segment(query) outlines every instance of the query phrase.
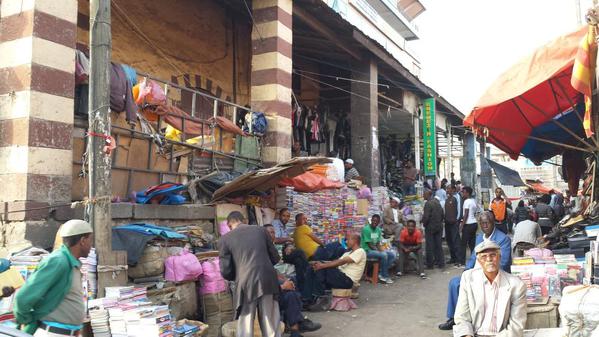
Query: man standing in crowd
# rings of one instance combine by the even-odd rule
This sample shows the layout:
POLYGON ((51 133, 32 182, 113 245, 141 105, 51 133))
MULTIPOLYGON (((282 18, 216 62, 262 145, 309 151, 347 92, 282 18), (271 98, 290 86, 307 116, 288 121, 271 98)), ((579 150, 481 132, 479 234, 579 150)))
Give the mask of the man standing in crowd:
MULTIPOLYGON (((315 331, 321 328, 321 324, 313 322, 303 316, 301 312, 303 304, 300 292, 298 292, 294 283, 292 280, 279 273, 278 272, 278 277, 282 292, 280 293, 279 304, 282 318, 290 332, 290 337, 302 337, 301 332, 308 332, 315 331)), ((273 242, 276 240, 275 231, 274 227, 271 225, 265 225, 264 227, 267 231, 273 242)))
MULTIPOLYGON (((493 241, 499 245, 501 250, 500 265, 504 271, 509 272, 512 260, 511 259, 511 239, 501 231, 495 229, 495 222, 492 212, 484 211, 479 218, 479 222, 482 233, 476 236, 476 244, 478 245, 485 240, 489 240, 493 241)), ((447 309, 447 321, 439 325, 439 329, 444 330, 451 330, 454 325, 454 316, 458 298, 460 285, 460 276, 451 279, 449 283, 449 289, 447 309)), ((476 265, 476 257, 474 248, 465 267, 465 270, 473 269, 476 265)))
POLYGON ((442 247, 443 221, 443 210, 439 201, 436 197, 432 197, 432 192, 428 190, 424 192, 424 198, 426 201, 421 221, 425 229, 426 251, 426 261, 428 269, 433 269, 435 264, 441 269, 445 268, 445 260, 442 247))
POLYGON ((538 223, 530 220, 525 220, 516 224, 514 228, 514 235, 512 241, 512 247, 514 256, 521 257, 524 251, 536 247, 543 241, 543 237, 541 229, 538 223))
POLYGON ((445 204, 445 236, 450 254, 449 264, 458 264, 459 230, 459 223, 458 225, 460 207, 459 206, 458 201, 455 195, 455 185, 447 185, 447 198, 445 204))
POLYGON ((277 274, 273 266, 279 261, 279 256, 269 235, 263 227, 244 225, 244 217, 240 212, 236 211, 229 213, 227 221, 231 231, 220 239, 219 248, 220 270, 222 277, 229 281, 235 281, 235 302, 236 318, 238 318, 237 337, 254 337, 254 321, 257 308, 259 317, 262 336, 269 337, 280 337, 281 333, 279 328, 280 320, 280 312, 278 299, 280 291, 277 274))
POLYGON ((380 260, 381 266, 381 270, 379 275, 379 279, 382 283, 391 284, 394 283, 389 276, 389 269, 397 258, 395 252, 391 250, 386 250, 381 246, 382 236, 382 232, 379 226, 381 220, 379 214, 374 214, 369 225, 364 226, 361 236, 361 246, 366 252, 368 258, 375 258, 380 260))
POLYGON ((404 171, 404 176, 403 191, 405 195, 415 195, 416 193, 415 185, 417 178, 418 174, 418 170, 416 169, 411 161, 406 162, 406 167, 404 171))
POLYGON ((554 226, 554 212, 552 208, 548 205, 551 197, 548 195, 543 195, 538 201, 534 209, 536 214, 538 218, 538 222, 541 228, 543 235, 550 233, 554 226))
POLYGON ((416 223, 414 219, 408 219, 406 226, 401 232, 399 242, 399 270, 398 276, 404 276, 405 264, 409 257, 412 253, 416 256, 418 272, 421 278, 425 280, 426 276, 424 272, 424 265, 422 249, 422 234, 420 230, 416 229, 416 223))
POLYGON ((350 250, 342 255, 339 259, 328 262, 323 262, 317 261, 313 263, 307 274, 306 288, 302 292, 302 298, 316 298, 316 302, 311 307, 312 310, 324 309, 322 304, 327 301, 322 296, 326 289, 352 289, 354 284, 358 284, 363 274, 367 259, 366 252, 360 246, 360 235, 353 233, 346 234, 347 245, 350 250))
POLYGON ((467 186, 462 188, 463 212, 463 216, 460 225, 461 238, 460 245, 460 255, 458 256, 459 260, 456 267, 461 267, 466 262, 466 251, 473 251, 475 246, 476 232, 478 227, 476 219, 476 214, 478 207, 475 200, 472 195, 473 191, 471 187, 467 186))
POLYGON ((477 261, 481 268, 473 269, 463 272, 455 315, 455 324, 453 328, 454 336, 523 336, 527 317, 526 286, 519 278, 500 269, 501 254, 499 245, 491 240, 485 240, 475 248, 477 261))
POLYGON ((501 188, 497 187, 495 190, 495 197, 490 205, 490 209, 493 213, 495 218, 496 224, 495 223, 496 228, 500 230, 506 234, 508 234, 507 216, 508 212, 508 208, 511 207, 511 202, 506 196, 504 192, 501 188))
POLYGON ((92 225, 82 220, 70 220, 61 226, 59 233, 63 241, 63 245, 42 261, 37 269, 16 294, 13 311, 18 324, 24 325, 23 331, 38 337, 48 337, 64 335, 69 336, 75 336, 79 335, 86 314, 83 293, 79 258, 87 257, 92 247, 93 237, 92 225))
POLYGON ((344 180, 346 182, 348 182, 360 176, 359 172, 358 171, 354 166, 354 161, 351 159, 347 159, 345 162, 345 171, 346 169, 344 180))
POLYGON ((392 197, 390 201, 390 206, 385 207, 383 215, 383 234, 385 238, 389 238, 393 236, 396 243, 399 239, 399 234, 403 226, 403 215, 399 208, 400 203, 400 199, 396 197, 392 197))
POLYGON ((276 238, 275 240, 275 244, 279 244, 292 243, 293 239, 289 235, 286 225, 287 225, 289 221, 291 216, 290 211, 286 208, 282 208, 279 212, 279 218, 272 221, 272 225, 275 231, 276 238))

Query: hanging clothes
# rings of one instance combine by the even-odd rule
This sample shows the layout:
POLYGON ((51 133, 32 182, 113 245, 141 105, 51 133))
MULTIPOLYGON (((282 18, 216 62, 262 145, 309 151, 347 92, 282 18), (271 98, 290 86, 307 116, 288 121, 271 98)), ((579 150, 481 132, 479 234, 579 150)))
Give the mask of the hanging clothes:
POLYGON ((111 63, 111 67, 110 90, 110 107, 112 111, 119 112, 126 112, 126 120, 131 123, 136 123, 138 109, 133 99, 132 88, 123 69, 120 64, 111 63))

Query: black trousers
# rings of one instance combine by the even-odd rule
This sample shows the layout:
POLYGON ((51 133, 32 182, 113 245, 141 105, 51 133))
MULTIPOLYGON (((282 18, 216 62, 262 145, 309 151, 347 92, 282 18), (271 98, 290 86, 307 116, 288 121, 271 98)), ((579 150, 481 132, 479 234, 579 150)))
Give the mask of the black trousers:
POLYGON ((294 265, 296 273, 297 288, 301 291, 304 287, 305 283, 306 273, 309 268, 309 263, 307 258, 304 252, 298 249, 296 249, 288 255, 283 254, 283 262, 294 265))
POLYGON ((323 296, 326 289, 352 289, 353 285, 353 281, 346 275, 337 268, 332 268, 322 269, 318 271, 314 271, 312 268, 308 268, 306 275, 305 286, 302 290, 302 298, 307 301, 311 301, 314 297, 323 296))
POLYGON ((458 261, 460 241, 459 229, 459 225, 456 223, 449 223, 445 222, 445 231, 446 241, 449 248, 450 256, 452 262, 457 263, 458 261))
POLYGON ((442 245, 442 230, 439 230, 434 233, 431 232, 431 230, 425 229, 426 251, 426 263, 429 268, 432 268, 435 264, 441 268, 445 267, 445 259, 443 254, 442 245))
POLYGON ((302 301, 301 294, 296 291, 282 291, 279 297, 279 307, 281 312, 281 316, 286 325, 290 327, 296 324, 300 323, 304 320, 303 316, 301 312, 302 306, 302 301))
POLYGON ((466 251, 468 248, 471 253, 474 250, 476 241, 476 232, 478 228, 477 222, 472 224, 465 224, 462 229, 460 244, 460 250, 459 263, 465 264, 466 258, 466 251))

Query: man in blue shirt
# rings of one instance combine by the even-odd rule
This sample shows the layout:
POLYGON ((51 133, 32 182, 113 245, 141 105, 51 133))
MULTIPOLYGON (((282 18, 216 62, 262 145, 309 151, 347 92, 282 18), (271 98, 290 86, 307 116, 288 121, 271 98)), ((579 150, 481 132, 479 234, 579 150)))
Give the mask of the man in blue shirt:
MULTIPOLYGON (((478 222, 483 233, 477 235, 476 240, 476 246, 485 240, 491 240, 498 244, 501 248, 501 256, 500 265, 501 269, 507 272, 510 272, 511 260, 511 239, 505 234, 495 228, 495 220, 492 212, 486 211, 480 215, 478 222)), ((458 298, 461 276, 458 276, 451 279, 449 285, 449 291, 447 309, 447 314, 448 320, 444 323, 439 325, 439 329, 444 330, 451 330, 455 324, 454 321, 454 316, 458 298)), ((476 267, 476 254, 472 252, 469 259, 466 264, 465 271, 476 267)))
POLYGON ((272 225, 275 231, 275 244, 279 244, 292 243, 293 239, 289 235, 288 230, 286 226, 289 221, 291 216, 290 211, 286 208, 282 208, 279 212, 279 219, 273 220, 272 225))

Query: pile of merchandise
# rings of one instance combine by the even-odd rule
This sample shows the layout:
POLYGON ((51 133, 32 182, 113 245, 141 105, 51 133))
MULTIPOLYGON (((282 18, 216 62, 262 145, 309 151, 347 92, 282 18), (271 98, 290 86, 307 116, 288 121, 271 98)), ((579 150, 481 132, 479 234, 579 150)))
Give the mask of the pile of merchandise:
POLYGON ((346 231, 354 228, 359 231, 367 222, 367 215, 358 215, 357 210, 357 191, 346 187, 339 189, 322 190, 314 193, 303 193, 294 191, 292 187, 287 187, 287 207, 291 210, 292 216, 287 227, 291 235, 295 227, 295 215, 299 213, 305 214, 313 228, 314 233, 326 243, 338 241, 343 238, 346 231))
POLYGON ((174 336, 173 330, 174 328, 170 313, 168 306, 157 305, 153 305, 148 301, 146 288, 137 288, 130 286, 124 287, 106 287, 106 297, 88 301, 89 313, 93 332, 95 337, 101 336, 112 337, 161 337, 174 336))
POLYGON ((577 261, 574 255, 569 254, 550 256, 535 258, 530 256, 526 256, 521 258, 514 258, 511 268, 511 273, 521 278, 523 282, 527 285, 527 300, 534 303, 551 298, 556 300, 561 298, 563 288, 570 285, 575 285, 582 284, 584 275, 583 268, 584 263, 577 261))
POLYGON ((96 253, 95 248, 92 248, 87 258, 80 258, 81 266, 82 281, 85 299, 85 301, 95 299, 97 294, 97 257, 96 253))
POLYGON ((388 190, 385 186, 376 187, 372 188, 372 198, 370 201, 368 212, 369 218, 374 214, 378 214, 382 216, 384 210, 389 204, 389 195, 388 190))

